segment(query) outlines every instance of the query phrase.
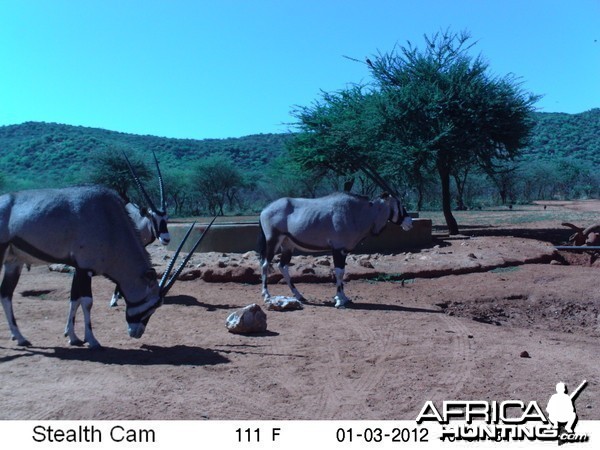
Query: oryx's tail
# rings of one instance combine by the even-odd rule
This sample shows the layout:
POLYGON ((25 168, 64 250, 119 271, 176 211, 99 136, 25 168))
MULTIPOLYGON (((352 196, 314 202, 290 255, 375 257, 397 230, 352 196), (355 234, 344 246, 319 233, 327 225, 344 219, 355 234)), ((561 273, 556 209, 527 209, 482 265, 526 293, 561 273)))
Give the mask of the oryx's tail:
POLYGON ((265 234, 261 223, 259 222, 260 233, 259 234, 257 244, 257 251, 259 254, 260 261, 261 265, 263 264, 266 259, 266 250, 267 246, 265 234))

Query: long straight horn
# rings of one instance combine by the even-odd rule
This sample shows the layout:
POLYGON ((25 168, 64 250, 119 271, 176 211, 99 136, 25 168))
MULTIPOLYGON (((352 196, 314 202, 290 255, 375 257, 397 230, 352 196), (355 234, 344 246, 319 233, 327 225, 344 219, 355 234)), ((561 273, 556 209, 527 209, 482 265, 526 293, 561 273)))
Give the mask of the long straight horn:
POLYGON ((164 193, 164 184, 159 165, 157 158, 155 154, 154 150, 152 150, 153 155, 158 175, 159 183, 161 208, 162 212, 166 212, 166 203, 164 193))
POLYGON ((165 297, 171 288, 199 245, 207 232, 211 227, 217 217, 216 215, 209 224, 203 231, 198 239, 195 243, 186 257, 181 263, 171 277, 170 271, 171 272, 182 248, 192 231, 196 223, 195 221, 190 227, 178 247, 173 257, 161 279, 159 284, 161 297, 165 297))
POLYGON ((356 163, 352 164, 353 170, 362 172, 373 182, 383 190, 395 196, 395 190, 387 183, 385 181, 370 165, 365 162, 361 162, 360 164, 356 163))
POLYGON ((383 189, 391 194, 396 197, 398 197, 397 191, 388 183, 383 179, 383 177, 369 165, 365 163, 361 170, 378 185, 383 189))
POLYGON ((153 211, 157 211, 157 210, 154 204, 144 188, 131 163, 125 152, 122 152, 124 157, 126 161, 131 174, 135 182, 138 189, 142 195, 148 203, 150 207, 153 211))
POLYGON ((182 248, 192 231, 196 223, 197 222, 193 222, 186 233, 175 252, 164 273, 159 283, 159 287, 162 289, 166 282, 166 281, 170 274, 177 259, 182 248))

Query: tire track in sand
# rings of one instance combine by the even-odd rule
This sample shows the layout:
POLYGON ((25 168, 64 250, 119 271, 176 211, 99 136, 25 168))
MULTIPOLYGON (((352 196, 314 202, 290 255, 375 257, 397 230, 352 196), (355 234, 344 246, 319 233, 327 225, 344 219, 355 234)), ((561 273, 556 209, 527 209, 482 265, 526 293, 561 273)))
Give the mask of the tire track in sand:
MULTIPOLYGON (((407 336, 402 330, 398 323, 392 322, 378 329, 372 329, 364 325, 363 321, 348 310, 343 324, 348 330, 347 346, 356 345, 355 351, 347 351, 337 343, 330 343, 319 353, 319 359, 327 362, 330 367, 324 379, 315 380, 315 385, 321 387, 315 410, 315 417, 321 419, 353 419, 363 417, 368 411, 368 399, 377 393, 377 389, 400 391, 404 389, 402 384, 405 375, 421 377, 430 359, 446 360, 444 370, 425 374, 420 382, 423 386, 422 398, 413 399, 421 406, 427 400, 439 401, 458 398, 471 377, 475 365, 474 354, 469 337, 469 330, 461 320, 442 313, 435 315, 441 324, 436 330, 424 330, 434 341, 428 348, 435 349, 425 356, 420 336, 407 336), (387 374, 386 360, 401 358, 407 362, 407 374, 387 374)), ((406 320, 417 320, 417 317, 407 317, 406 320)))
POLYGON ((365 326, 360 318, 351 315, 351 310, 345 311, 344 325, 348 331, 348 351, 336 343, 330 343, 321 352, 319 358, 327 362, 330 367, 324 380, 315 380, 320 382, 321 390, 317 400, 316 417, 320 419, 336 419, 357 418, 364 412, 368 397, 377 387, 386 375, 385 366, 379 364, 385 356, 385 350, 389 345, 391 336, 387 334, 382 337, 381 333, 365 326))

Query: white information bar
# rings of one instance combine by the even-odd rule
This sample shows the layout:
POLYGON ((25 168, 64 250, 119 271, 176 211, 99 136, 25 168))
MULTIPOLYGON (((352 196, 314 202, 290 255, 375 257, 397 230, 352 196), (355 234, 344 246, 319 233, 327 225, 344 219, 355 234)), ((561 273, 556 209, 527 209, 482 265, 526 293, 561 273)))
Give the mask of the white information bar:
MULTIPOLYGON (((498 436, 511 437, 497 442, 490 438, 490 426, 484 430, 476 430, 468 425, 460 426, 451 423, 445 427, 437 423, 423 423, 419 425, 414 421, 37 421, 0 421, 0 442, 3 449, 157 449, 172 450, 229 449, 300 449, 304 450, 359 449, 450 448, 496 449, 513 448, 554 448, 558 444, 540 432, 539 437, 528 437, 519 428, 497 430, 498 436)), ((597 448, 600 441, 600 421, 581 421, 576 426, 577 435, 570 438, 579 440, 570 449, 587 448, 597 448)))

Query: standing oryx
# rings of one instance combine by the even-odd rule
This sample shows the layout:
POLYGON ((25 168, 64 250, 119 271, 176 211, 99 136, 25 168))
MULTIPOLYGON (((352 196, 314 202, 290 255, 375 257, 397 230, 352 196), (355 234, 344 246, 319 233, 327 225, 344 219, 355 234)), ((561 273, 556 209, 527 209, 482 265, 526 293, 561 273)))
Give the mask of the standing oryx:
MULTIPOLYGON (((154 152, 153 154, 159 181, 160 201, 160 209, 157 208, 145 189, 127 156, 123 153, 129 169, 139 191, 144 198, 148 205, 148 208, 139 206, 131 202, 127 202, 126 209, 139 232, 144 246, 147 246, 158 239, 161 244, 168 245, 170 241, 170 234, 167 227, 168 217, 164 192, 164 184, 158 161, 154 152)), ((121 296, 118 287, 116 287, 110 302, 111 307, 117 306, 118 300, 121 296)))
POLYGON ((116 282, 125 296, 128 330, 130 337, 141 338, 150 317, 160 305, 179 272, 165 283, 171 268, 167 271, 159 284, 149 257, 131 220, 124 207, 124 203, 114 191, 97 186, 21 191, 0 196, 0 262, 4 262, 5 273, 0 289, 0 297, 12 336, 21 345, 30 345, 17 326, 12 307, 12 297, 24 263, 64 263, 76 268, 72 284, 69 317, 65 331, 71 345, 79 345, 83 343, 74 332, 75 313, 79 305, 83 306, 85 326, 85 341, 92 348, 101 346, 93 335, 90 316, 92 305, 91 276, 103 275, 116 282))
POLYGON ((152 151, 158 176, 160 197, 160 209, 157 208, 145 189, 129 160, 125 154, 123 154, 131 174, 141 195, 142 195, 147 203, 149 208, 142 208, 132 203, 127 203, 127 209, 141 235, 142 241, 146 246, 158 239, 163 245, 167 245, 170 241, 170 235, 167 228, 168 216, 164 191, 164 184, 158 161, 154 152, 152 151))
POLYGON ((349 300, 344 293, 343 282, 346 254, 370 234, 377 235, 384 229, 388 221, 401 225, 404 230, 412 228, 412 219, 396 197, 386 193, 374 200, 348 193, 336 193, 323 197, 314 199, 294 198, 281 198, 268 205, 260 214, 261 235, 259 242, 260 259, 262 270, 262 295, 266 301, 270 296, 267 287, 268 269, 276 251, 281 250, 279 268, 296 299, 305 300, 293 284, 289 275, 288 266, 295 248, 309 252, 333 251, 337 290, 335 307, 343 307, 349 300))

